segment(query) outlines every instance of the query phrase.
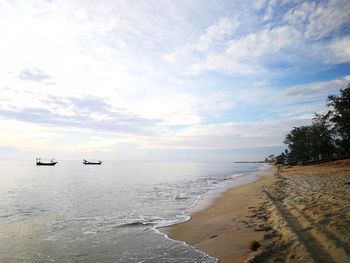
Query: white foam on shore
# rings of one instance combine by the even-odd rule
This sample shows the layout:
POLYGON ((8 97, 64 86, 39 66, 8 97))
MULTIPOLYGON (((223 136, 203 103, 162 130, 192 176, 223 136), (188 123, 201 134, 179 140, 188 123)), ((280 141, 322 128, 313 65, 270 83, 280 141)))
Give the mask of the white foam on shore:
MULTIPOLYGON (((214 201, 225 193, 229 189, 251 183, 255 182, 259 178, 265 174, 265 171, 270 167, 267 165, 261 165, 256 171, 243 173, 234 174, 230 179, 219 183, 217 188, 210 190, 207 192, 196 201, 192 208, 191 208, 183 214, 192 214, 205 209, 212 205, 214 201)), ((180 222, 179 221, 164 225, 157 225, 153 227, 156 232, 163 235, 167 239, 173 240, 165 233, 160 231, 159 228, 166 227, 178 224, 183 223, 190 220, 192 216, 188 215, 187 219, 180 222)), ((214 262, 219 262, 219 259, 213 257, 204 252, 199 250, 183 241, 175 240, 175 242, 179 242, 186 246, 191 248, 216 261, 214 262)))
MULTIPOLYGON (((153 228, 156 233, 163 235, 166 239, 171 240, 174 242, 180 243, 181 244, 185 246, 194 250, 203 255, 209 259, 210 259, 216 262, 219 262, 219 259, 215 258, 216 257, 211 256, 205 252, 198 249, 190 245, 184 241, 176 240, 170 238, 166 233, 162 232, 158 229, 155 227, 153 228)), ((190 218, 189 219, 190 221, 190 218)))
POLYGON ((228 190, 232 188, 241 186, 243 185, 252 183, 258 180, 261 176, 265 174, 265 172, 269 167, 269 165, 264 164, 259 166, 257 170, 252 172, 248 172, 236 174, 234 174, 232 178, 223 182, 219 183, 217 188, 210 190, 204 194, 188 212, 191 214, 205 209, 211 206, 216 199, 220 197, 228 190))
POLYGON ((181 220, 177 219, 160 222, 154 225, 155 229, 183 223, 189 221, 191 218, 191 214, 205 209, 211 206, 217 198, 221 197, 226 191, 232 188, 237 187, 257 181, 260 177, 264 175, 266 170, 270 167, 266 164, 262 164, 262 165, 258 167, 256 171, 240 173, 233 174, 231 178, 218 183, 216 188, 209 190, 199 197, 189 209, 183 212, 181 216, 181 220))

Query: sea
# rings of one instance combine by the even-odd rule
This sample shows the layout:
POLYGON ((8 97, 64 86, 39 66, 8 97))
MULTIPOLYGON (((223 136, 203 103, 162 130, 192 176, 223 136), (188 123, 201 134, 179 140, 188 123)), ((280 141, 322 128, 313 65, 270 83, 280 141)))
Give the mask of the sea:
POLYGON ((180 241, 172 240, 160 231, 161 227, 183 222, 190 219, 190 211, 199 202, 210 202, 210 198, 218 195, 228 188, 252 182, 259 177, 266 164, 251 163, 247 164, 226 163, 160 162, 120 162, 106 161, 100 166, 83 165, 81 161, 61 161, 54 167, 36 166, 34 161, 0 161, 0 262, 82 262, 86 263, 147 262, 218 262, 216 259, 180 241))

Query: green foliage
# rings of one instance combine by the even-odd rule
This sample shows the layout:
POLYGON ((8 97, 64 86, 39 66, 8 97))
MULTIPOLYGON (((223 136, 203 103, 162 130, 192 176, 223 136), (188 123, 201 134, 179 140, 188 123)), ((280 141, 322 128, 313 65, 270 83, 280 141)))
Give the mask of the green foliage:
POLYGON ((311 131, 309 126, 301 126, 299 127, 294 127, 289 134, 287 134, 285 138, 284 143, 287 144, 290 151, 289 156, 290 160, 297 161, 310 159, 311 155, 310 144, 311 146, 311 131))
POLYGON ((281 154, 275 157, 275 163, 278 164, 284 164, 284 163, 286 160, 287 155, 283 152, 281 154))
POLYGON ((330 158, 332 153, 334 149, 334 142, 330 125, 327 115, 316 114, 311 125, 298 127, 294 127, 290 133, 286 135, 284 142, 287 144, 290 151, 289 153, 289 157, 291 161, 304 161, 312 159, 318 159, 320 154, 324 159, 325 157, 330 158))
POLYGON ((335 149, 334 145, 333 132, 331 128, 331 124, 329 121, 328 115, 316 114, 310 127, 310 149, 313 156, 321 155, 325 157, 330 157, 330 155, 335 149))
POLYGON ((338 96, 332 95, 328 96, 328 101, 327 106, 332 108, 328 113, 330 121, 334 124, 334 130, 336 133, 337 140, 336 141, 337 145, 343 153, 350 154, 350 82, 347 88, 340 90, 340 95, 338 96))
POLYGON ((284 142, 288 146, 289 152, 287 150, 276 158, 276 163, 283 163, 286 159, 293 163, 301 161, 305 161, 313 159, 318 159, 320 155, 323 158, 331 158, 333 153, 344 154, 350 155, 350 83, 348 87, 340 90, 340 95, 338 96, 332 95, 328 96, 328 101, 327 106, 331 108, 327 114, 315 114, 311 125, 296 127, 293 128, 290 133, 286 135, 284 142))

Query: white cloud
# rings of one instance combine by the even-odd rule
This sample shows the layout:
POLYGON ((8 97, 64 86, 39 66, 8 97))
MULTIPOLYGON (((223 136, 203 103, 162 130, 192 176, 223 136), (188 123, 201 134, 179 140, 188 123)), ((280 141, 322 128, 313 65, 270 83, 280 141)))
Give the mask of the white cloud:
POLYGON ((305 120, 297 119, 291 120, 279 120, 273 121, 228 123, 208 124, 209 125, 201 124, 192 126, 187 128, 176 134, 173 133, 163 134, 154 141, 154 144, 145 148, 167 148, 190 149, 228 149, 251 148, 263 147, 282 146, 282 142, 285 135, 293 126, 309 122, 309 118, 305 120))
POLYGON ((219 46, 225 46, 228 38, 234 34, 236 29, 239 27, 240 23, 237 18, 227 17, 221 17, 218 22, 213 24, 206 29, 204 33, 198 36, 193 40, 182 47, 178 48, 172 52, 166 53, 163 57, 164 60, 171 63, 177 63, 181 64, 186 63, 191 63, 191 61, 195 60, 194 55, 195 52, 204 53, 212 48, 216 48, 219 46))
POLYGON ((349 8, 350 10, 350 2, 346 0, 331 0, 327 1, 323 1, 319 2, 313 1, 305 2, 288 11, 284 18, 285 21, 297 27, 304 32, 306 38, 311 39, 320 39, 326 37, 333 32, 340 28, 343 24, 349 23, 350 19, 348 13, 349 8))
POLYGON ((326 106, 328 95, 334 94, 338 94, 340 89, 345 88, 350 79, 350 74, 341 78, 325 81, 317 81, 306 84, 295 85, 287 87, 279 92, 271 93, 272 112, 280 119, 294 119, 299 120, 306 119, 311 120, 315 113, 323 113, 330 109, 326 106))
POLYGON ((254 0, 253 3, 253 5, 252 5, 255 9, 259 10, 263 8, 267 2, 269 0, 254 0))
POLYGON ((328 47, 329 48, 331 53, 330 57, 327 62, 332 64, 337 63, 343 63, 350 62, 350 37, 348 36, 338 39, 337 39, 331 42, 328 47))
POLYGON ((208 55, 203 61, 195 63, 188 67, 191 73, 195 74, 202 73, 206 71, 222 71, 228 74, 252 74, 263 73, 264 71, 262 64, 259 60, 262 57, 279 52, 283 49, 290 47, 295 46, 299 38, 299 33, 293 27, 286 26, 269 29, 265 29, 256 33, 253 33, 238 39, 234 39, 228 42, 225 50, 221 52, 208 55))
POLYGON ((223 17, 215 24, 214 24, 207 28, 205 33, 199 37, 198 42, 194 44, 195 48, 199 51, 204 51, 221 41, 222 41, 227 37, 231 36, 238 27, 239 27, 240 23, 237 19, 227 17, 223 17))
MULTIPOLYGON (((346 10, 350 8, 350 2, 341 0, 332 0, 320 3, 312 2, 306 2, 299 4, 287 12, 284 17, 284 21, 288 24, 271 24, 267 27, 240 37, 231 36, 231 40, 227 39, 226 45, 216 46, 216 49, 209 50, 204 57, 191 60, 187 59, 190 66, 186 66, 190 73, 195 74, 204 73, 207 71, 219 71, 229 74, 251 74, 264 73, 265 62, 271 60, 292 63, 295 58, 296 54, 318 61, 323 60, 330 64, 349 62, 349 41, 348 37, 332 40, 325 43, 308 43, 309 39, 318 39, 323 38, 334 32, 350 21, 348 16, 346 10), (310 47, 309 53, 304 51, 310 47), (294 53, 294 58, 290 56, 294 53)), ((274 11, 279 7, 287 4, 286 2, 276 1, 271 1, 265 2, 256 3, 258 9, 265 5, 266 11, 264 20, 270 20, 274 11)), ((176 62, 176 57, 186 58, 194 56, 188 49, 180 49, 169 57, 172 62, 176 62)))
POLYGON ((164 60, 171 63, 175 63, 180 62, 180 63, 184 60, 188 59, 188 56, 190 56, 191 51, 192 50, 186 47, 184 48, 180 48, 170 53, 164 54, 163 57, 164 60))
POLYGON ((257 66, 259 65, 254 66, 249 63, 245 63, 241 61, 238 61, 232 58, 233 57, 226 53, 222 53, 220 54, 209 54, 205 59, 205 60, 191 65, 186 68, 192 74, 200 74, 204 72, 211 71, 219 71, 223 72, 227 74, 255 74, 263 70, 257 66))
POLYGON ((342 88, 344 88, 346 84, 350 79, 350 75, 349 75, 342 78, 328 81, 315 82, 308 84, 303 84, 290 87, 283 92, 282 95, 289 99, 297 98, 301 98, 306 99, 311 97, 316 98, 320 97, 321 95, 326 101, 326 95, 328 95, 332 93, 333 92, 337 92, 342 88))
POLYGON ((263 20, 264 22, 268 21, 272 19, 275 8, 278 2, 277 0, 270 0, 267 6, 265 14, 263 20))
POLYGON ((70 155, 74 151, 96 151, 100 148, 108 152, 116 151, 121 142, 135 154, 142 152, 145 148, 171 148, 224 149, 259 146, 264 147, 280 145, 283 129, 278 129, 280 124, 289 129, 290 122, 277 119, 284 118, 301 121, 312 111, 320 108, 320 103, 314 101, 341 87, 349 79, 341 78, 324 83, 317 81, 311 84, 294 86, 280 90, 279 78, 289 82, 289 71, 294 75, 302 70, 304 63, 316 64, 320 68, 330 64, 345 63, 350 61, 349 37, 341 31, 348 22, 348 18, 344 15, 348 3, 343 1, 305 2, 299 5, 299 0, 288 1, 282 0, 245 2, 239 1, 206 2, 190 1, 167 1, 163 2, 122 0, 97 2, 35 1, 25 2, 6 1, 0 5, 0 75, 1 145, 31 149, 58 148, 63 152, 65 147, 72 145, 70 155), (242 119, 261 121, 233 123, 230 118, 236 114, 235 110, 243 113, 242 119), (276 123, 261 118, 269 118, 269 112, 276 123), (258 118, 255 113, 260 109, 264 113, 258 118), (292 9, 280 20, 287 7, 292 9), (294 63, 296 69, 294 73, 289 65, 294 63), (276 75, 283 70, 284 76, 276 75))
POLYGON ((231 40, 228 44, 227 53, 231 55, 233 58, 242 59, 258 58, 258 57, 266 55, 273 54, 285 48, 295 45, 299 37, 299 32, 292 27, 286 26, 283 26, 270 29, 265 29, 256 33, 249 34, 249 35, 239 39, 231 40))
MULTIPOLYGON (((350 21, 346 10, 350 8, 350 2, 342 0, 332 0, 319 2, 313 1, 286 1, 273 0, 269 1, 255 1, 253 5, 258 10, 264 9, 264 18, 258 16, 252 28, 244 28, 245 16, 236 15, 234 19, 225 17, 206 29, 206 33, 192 40, 186 44, 163 56, 164 60, 176 64, 183 70, 185 68, 189 74, 202 74, 208 71, 216 71, 228 74, 256 74, 266 74, 266 68, 271 64, 283 64, 292 66, 304 59, 332 64, 347 62, 348 58, 347 38, 339 37, 340 30, 350 21), (338 32, 338 42, 333 38, 323 41, 315 42, 338 32), (273 21, 274 12, 283 18, 281 22, 273 21), (289 7, 285 14, 280 11, 289 7), (236 33, 238 26, 240 30, 236 33), (269 24, 264 23, 269 20, 269 24)), ((259 13, 251 13, 252 16, 259 13)))

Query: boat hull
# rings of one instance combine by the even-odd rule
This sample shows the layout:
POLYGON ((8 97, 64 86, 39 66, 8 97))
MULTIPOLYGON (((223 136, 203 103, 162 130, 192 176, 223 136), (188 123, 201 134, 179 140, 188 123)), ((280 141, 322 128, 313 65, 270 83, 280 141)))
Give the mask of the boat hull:
POLYGON ((57 164, 57 162, 53 162, 47 163, 37 162, 36 165, 39 166, 53 166, 57 164))
POLYGON ((85 162, 82 164, 87 165, 100 165, 103 163, 101 162, 95 163, 89 162, 85 162))

